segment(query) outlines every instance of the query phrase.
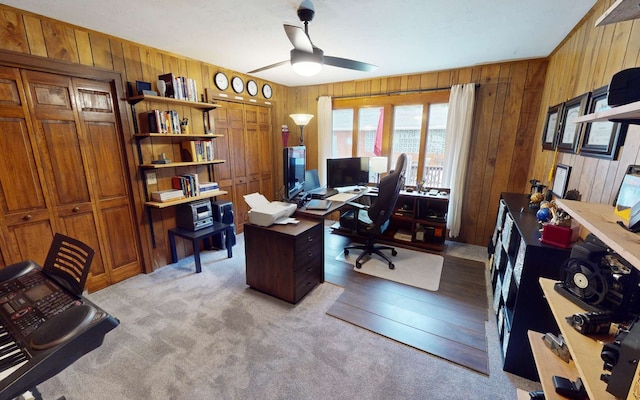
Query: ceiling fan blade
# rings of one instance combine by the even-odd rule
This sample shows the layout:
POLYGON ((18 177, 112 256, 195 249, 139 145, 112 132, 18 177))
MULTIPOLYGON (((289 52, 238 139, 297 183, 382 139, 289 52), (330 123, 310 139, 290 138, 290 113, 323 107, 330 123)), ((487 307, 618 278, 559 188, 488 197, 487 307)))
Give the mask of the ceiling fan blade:
POLYGON ((290 63, 290 60, 287 60, 279 62, 263 67, 247 72, 247 74, 251 74, 261 72, 265 70, 269 69, 283 65, 290 63))
POLYGON ((378 67, 375 65, 353 60, 336 57, 328 56, 324 55, 324 64, 338 67, 356 70, 361 71, 370 72, 376 70, 378 67))
POLYGON ((313 53, 313 46, 310 39, 301 27, 285 24, 284 23, 284 28, 287 35, 290 41, 296 50, 304 51, 309 53, 313 53))

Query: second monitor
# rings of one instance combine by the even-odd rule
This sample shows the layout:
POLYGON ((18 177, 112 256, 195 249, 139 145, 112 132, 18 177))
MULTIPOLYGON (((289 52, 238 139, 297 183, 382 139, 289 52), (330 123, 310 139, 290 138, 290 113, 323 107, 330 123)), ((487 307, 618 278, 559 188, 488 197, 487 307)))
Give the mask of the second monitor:
POLYGON ((351 186, 366 186, 369 181, 369 157, 354 157, 350 158, 343 158, 327 159, 327 186, 331 188, 335 188, 351 186))

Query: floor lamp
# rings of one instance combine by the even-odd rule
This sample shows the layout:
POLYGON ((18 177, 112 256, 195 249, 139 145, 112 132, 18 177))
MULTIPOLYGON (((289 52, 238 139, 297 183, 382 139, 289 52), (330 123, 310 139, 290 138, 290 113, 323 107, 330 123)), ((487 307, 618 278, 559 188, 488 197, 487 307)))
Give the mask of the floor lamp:
POLYGON ((380 183, 379 182, 379 179, 380 173, 386 172, 388 167, 388 158, 386 157, 371 157, 370 160, 370 171, 374 173, 376 173, 376 184, 380 183))
POLYGON ((290 116, 294 121, 294 122, 300 129, 300 146, 304 145, 303 131, 304 127, 308 124, 313 117, 313 115, 311 114, 290 114, 290 116))

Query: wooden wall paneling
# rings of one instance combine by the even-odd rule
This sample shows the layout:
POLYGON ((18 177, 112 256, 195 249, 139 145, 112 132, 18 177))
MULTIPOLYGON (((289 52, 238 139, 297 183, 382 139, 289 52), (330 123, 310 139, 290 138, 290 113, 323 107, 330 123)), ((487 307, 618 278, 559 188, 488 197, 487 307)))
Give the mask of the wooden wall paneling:
POLYGON ((626 46, 613 46, 614 43, 628 43, 629 41, 633 24, 633 21, 627 21, 619 23, 613 25, 614 30, 613 33, 612 41, 609 45, 610 49, 607 56, 607 62, 604 69, 604 80, 589 90, 596 89, 606 82, 606 83, 610 82, 612 76, 623 68, 623 64, 627 49, 626 46))
POLYGON ((47 51, 44 38, 44 34, 42 28, 40 20, 34 17, 28 15, 24 15, 23 18, 25 28, 27 36, 29 50, 24 52, 36 56, 47 57, 47 51))
POLYGON ((97 33, 89 32, 89 44, 92 50, 93 62, 94 66, 97 67, 106 69, 113 70, 114 68, 111 52, 110 43, 109 39, 105 36, 97 33))
POLYGON ((45 41, 47 49, 47 54, 49 58, 67 61, 74 63, 79 63, 79 58, 77 50, 77 45, 75 40, 74 29, 70 26, 48 19, 43 19, 42 24, 45 41))
POLYGON ((28 53, 28 43, 25 31, 23 20, 16 12, 6 9, 2 9, 0 12, 0 42, 4 43, 1 47, 7 50, 15 51, 24 53, 28 53))
POLYGON ((73 30, 77 48, 78 53, 78 57, 79 63, 85 65, 90 66, 94 66, 92 50, 88 32, 83 30, 77 29, 73 30))
POLYGON ((420 87, 423 89, 437 88, 437 80, 438 76, 437 73, 425 73, 420 75, 420 87))

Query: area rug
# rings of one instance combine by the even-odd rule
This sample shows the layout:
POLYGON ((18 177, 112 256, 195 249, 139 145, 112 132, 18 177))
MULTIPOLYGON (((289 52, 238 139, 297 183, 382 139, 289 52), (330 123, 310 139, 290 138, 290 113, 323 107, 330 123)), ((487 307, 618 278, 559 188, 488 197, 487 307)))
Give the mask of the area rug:
POLYGON ((391 257, 396 269, 389 269, 388 263, 377 255, 370 255, 363 258, 367 261, 362 264, 362 269, 355 268, 355 261, 362 252, 362 250, 350 250, 346 257, 342 251, 335 259, 341 261, 354 265, 354 270, 360 273, 371 275, 384 279, 432 291, 438 291, 444 258, 442 256, 434 254, 421 252, 398 248, 398 254, 391 257))

